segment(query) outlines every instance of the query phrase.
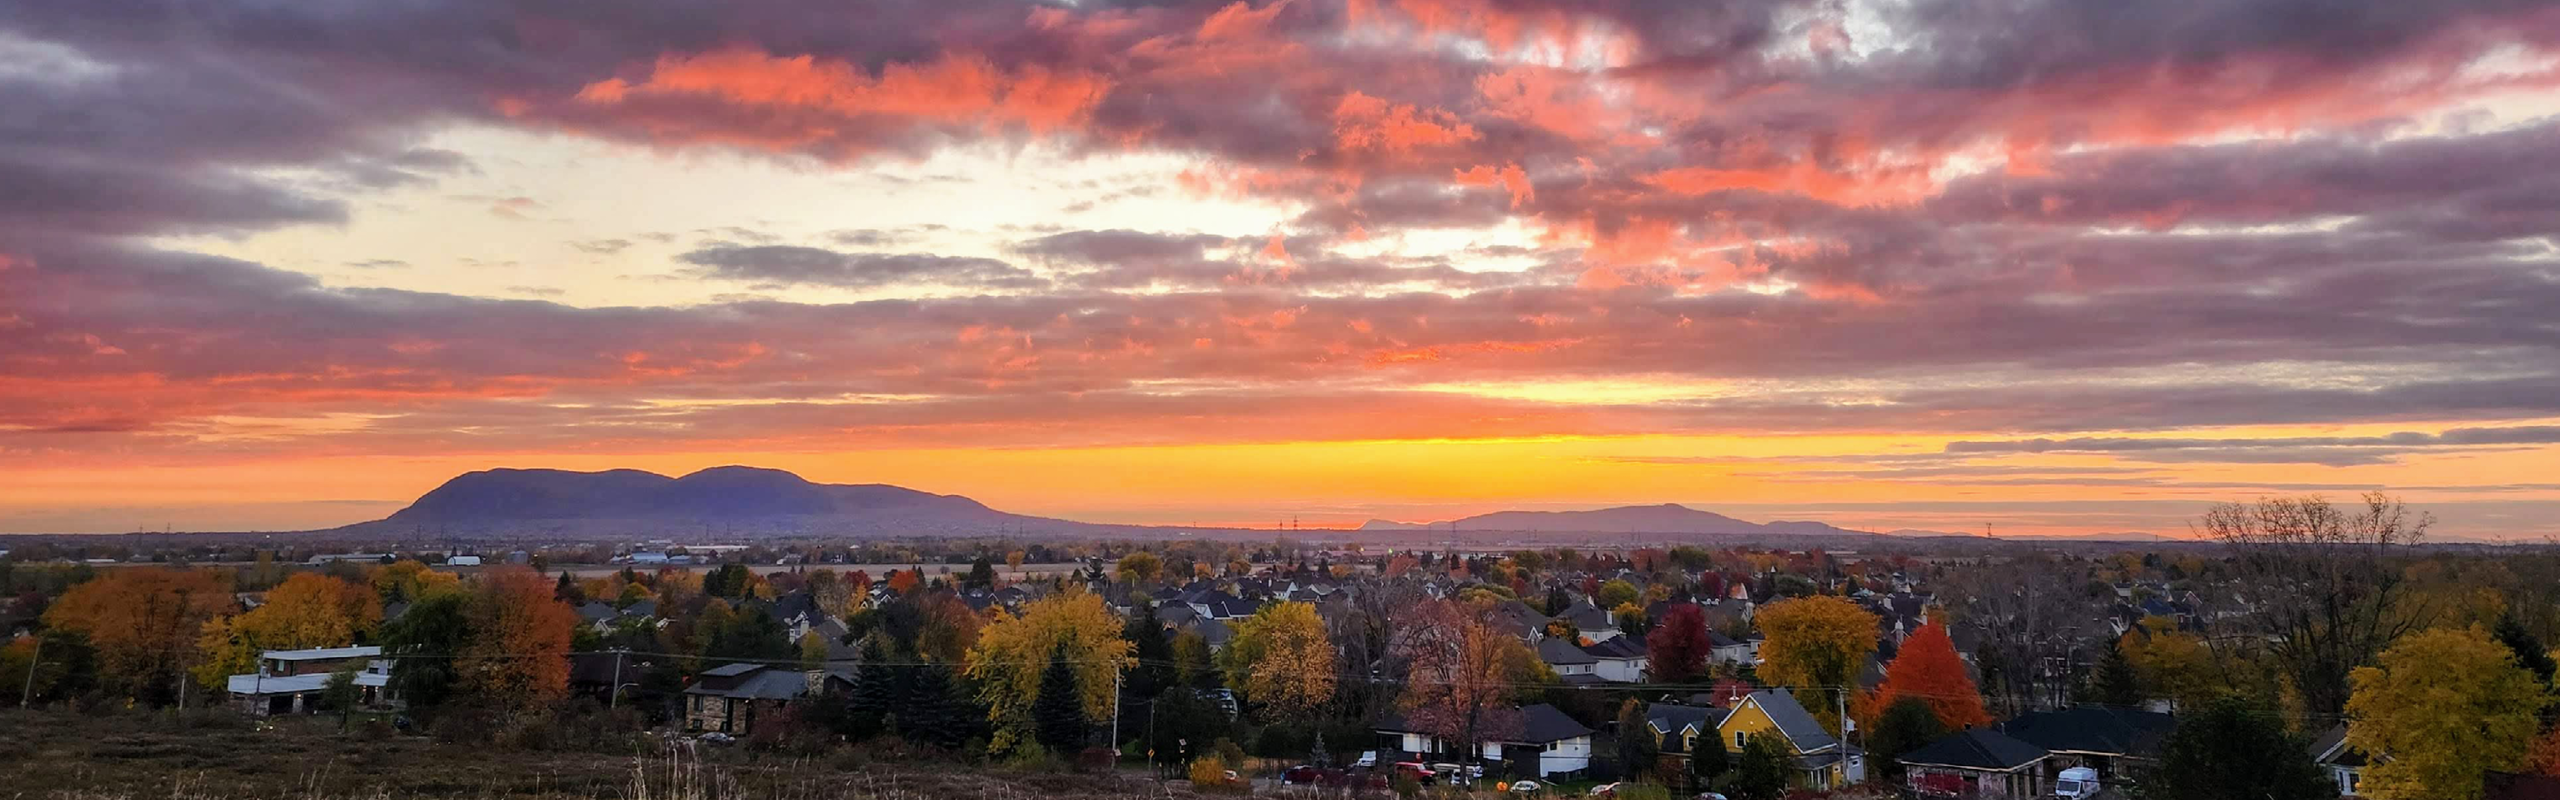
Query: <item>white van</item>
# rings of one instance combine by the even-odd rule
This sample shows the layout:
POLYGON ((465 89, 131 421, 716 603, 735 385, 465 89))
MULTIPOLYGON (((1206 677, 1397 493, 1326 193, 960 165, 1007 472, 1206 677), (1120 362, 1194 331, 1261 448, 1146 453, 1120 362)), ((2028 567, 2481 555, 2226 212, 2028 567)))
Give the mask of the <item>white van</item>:
POLYGON ((2079 800, 2097 795, 2101 789, 2097 772, 2093 769, 2085 767, 2075 767, 2062 771, 2057 778, 2053 793, 2054 797, 2069 800, 2079 800))

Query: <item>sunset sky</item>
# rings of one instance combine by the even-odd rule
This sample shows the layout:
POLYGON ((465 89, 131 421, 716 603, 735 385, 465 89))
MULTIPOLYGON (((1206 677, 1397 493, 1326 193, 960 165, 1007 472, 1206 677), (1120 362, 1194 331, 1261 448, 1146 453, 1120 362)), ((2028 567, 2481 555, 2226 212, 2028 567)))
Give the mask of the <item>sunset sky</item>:
POLYGON ((2386 0, 1287 0, 1276 2, 13 0, 0 4, 0 532, 296 529, 378 518, 458 472, 497 466, 684 471, 734 462, 971 496, 1003 510, 1100 522, 1329 526, 1497 511, 1679 502, 1740 517, 1971 533, 2182 532, 2207 502, 2385 488, 2438 515, 2443 538, 2560 538, 2560 4, 2386 0))

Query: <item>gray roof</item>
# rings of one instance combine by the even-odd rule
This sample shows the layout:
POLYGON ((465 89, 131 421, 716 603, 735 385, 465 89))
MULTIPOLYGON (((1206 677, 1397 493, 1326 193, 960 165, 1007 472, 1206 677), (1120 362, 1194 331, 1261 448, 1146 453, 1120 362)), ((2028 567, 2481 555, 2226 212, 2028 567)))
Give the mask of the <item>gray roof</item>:
POLYGON ((1628 635, 1620 635, 1581 648, 1586 652, 1599 659, 1640 659, 1647 657, 1647 649, 1643 638, 1628 635))
POLYGON ((1747 699, 1760 707, 1800 753, 1807 753, 1838 745, 1837 740, 1784 689, 1772 689, 1752 693, 1747 699))
POLYGON ((1574 643, 1558 638, 1550 637, 1539 640, 1537 650, 1542 661, 1550 665, 1579 665, 1596 664, 1598 659, 1585 651, 1574 643))
POLYGON ((2029 766, 2049 757, 2045 749, 1990 729, 1976 728, 1948 735, 1903 755, 1897 760, 1906 765, 1934 765, 1993 771, 2009 771, 2029 766))
POLYGON ((734 683, 723 681, 708 681, 685 690, 687 695, 708 695, 740 699, 791 700, 807 693, 808 677, 797 671, 766 667, 765 665, 730 665, 750 667, 755 672, 734 683))
MULTIPOLYGON (((1729 711, 1723 708, 1662 703, 1648 705, 1646 712, 1647 722, 1656 730, 1666 734, 1674 734, 1693 726, 1715 739, 1715 731, 1729 711)), ((1681 752, 1683 748, 1678 739, 1668 739, 1661 744, 1665 752, 1681 752)))

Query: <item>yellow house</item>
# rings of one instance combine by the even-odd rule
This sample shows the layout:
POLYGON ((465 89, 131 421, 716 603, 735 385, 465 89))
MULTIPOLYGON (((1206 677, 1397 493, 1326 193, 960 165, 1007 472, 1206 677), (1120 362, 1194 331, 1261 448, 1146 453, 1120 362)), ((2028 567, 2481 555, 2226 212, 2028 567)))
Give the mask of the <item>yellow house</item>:
MULTIPOLYGON (((1761 690, 1743 698, 1714 726, 1720 744, 1731 753, 1739 753, 1748 736, 1775 735, 1788 747, 1797 770, 1796 784, 1803 788, 1823 790, 1864 780, 1863 752, 1852 746, 1845 746, 1832 735, 1785 690, 1761 690)), ((1696 746, 1694 741, 1685 743, 1684 751, 1696 746)))

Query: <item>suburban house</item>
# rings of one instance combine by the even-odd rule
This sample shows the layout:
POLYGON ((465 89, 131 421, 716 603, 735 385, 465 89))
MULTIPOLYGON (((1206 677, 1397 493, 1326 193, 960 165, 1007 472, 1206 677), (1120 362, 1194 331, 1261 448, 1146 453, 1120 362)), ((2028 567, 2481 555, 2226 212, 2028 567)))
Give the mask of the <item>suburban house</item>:
POLYGON ((685 689, 685 723, 687 731, 711 731, 738 734, 750 733, 758 716, 776 720, 790 704, 809 693, 817 674, 760 664, 729 664, 701 672, 693 686, 685 689))
POLYGON ((1909 791, 1924 797, 1954 797, 1996 800, 2039 797, 2046 783, 2044 766, 2050 756, 2046 750, 1991 729, 1975 728, 1948 735, 1903 755, 1897 760, 1905 769, 1909 791))
POLYGON ((1646 644, 1641 637, 1617 636, 1581 648, 1595 659, 1594 671, 1603 681, 1630 683, 1643 681, 1647 665, 1648 652, 1646 644))
POLYGON ((2052 756, 2044 768, 2048 777, 2066 768, 2085 766, 2096 770, 2107 783, 2122 783, 2133 777, 2133 768, 2156 759, 2159 744, 2176 724, 2172 716, 2164 713, 2120 708, 2083 706, 2066 709, 2025 713, 1999 724, 1996 729, 2010 737, 2044 749, 2052 756))
POLYGON ((1568 685, 1587 685, 1605 682, 1597 673, 1598 659, 1573 642, 1561 638, 1549 637, 1539 640, 1535 646, 1541 660, 1554 671, 1562 682, 1568 685))
POLYGON ((1699 747, 1721 746, 1729 753, 1739 753, 1751 735, 1777 735, 1792 757, 1797 773, 1792 783, 1801 788, 1822 790, 1864 780, 1863 752, 1854 746, 1845 746, 1830 734, 1785 690, 1763 690, 1743 695, 1730 709, 1706 705, 1651 704, 1645 714, 1660 753, 1685 759, 1699 747))
POLYGON ((379 646, 353 646, 349 647, 267 651, 261 654, 258 673, 227 676, 226 687, 233 705, 244 713, 258 716, 316 712, 330 678, 338 672, 353 670, 361 704, 368 706, 387 705, 392 699, 387 692, 391 662, 380 658, 379 646))
MULTIPOLYGON (((1481 760, 1502 765, 1499 773, 1540 778, 1578 773, 1589 768, 1593 731, 1547 703, 1521 707, 1519 729, 1492 738, 1481 746, 1481 760)), ((1384 746, 1407 758, 1458 758, 1451 745, 1407 722, 1399 715, 1380 720, 1376 729, 1381 734, 1384 746)))
POLYGON ((1736 640, 1720 632, 1710 629, 1708 633, 1710 648, 1709 660, 1713 663, 1737 666, 1754 664, 1757 660, 1756 647, 1750 643, 1736 640))
POLYGON ((1737 754, 1750 735, 1778 735, 1789 751, 1797 771, 1796 786, 1821 791, 1864 780, 1863 752, 1836 739, 1784 689, 1771 689, 1751 693, 1735 705, 1718 724, 1719 742, 1737 754))
POLYGON ((1596 607, 1588 598, 1570 604, 1557 618, 1566 620, 1573 625, 1581 639, 1593 642, 1607 641, 1619 637, 1622 631, 1610 613, 1596 607))
POLYGON ((2347 727, 2339 723, 2311 743, 2309 750, 2314 760, 2336 783, 2340 797, 2359 796, 2362 772, 2367 764, 2367 756, 2361 751, 2346 744, 2347 727))

